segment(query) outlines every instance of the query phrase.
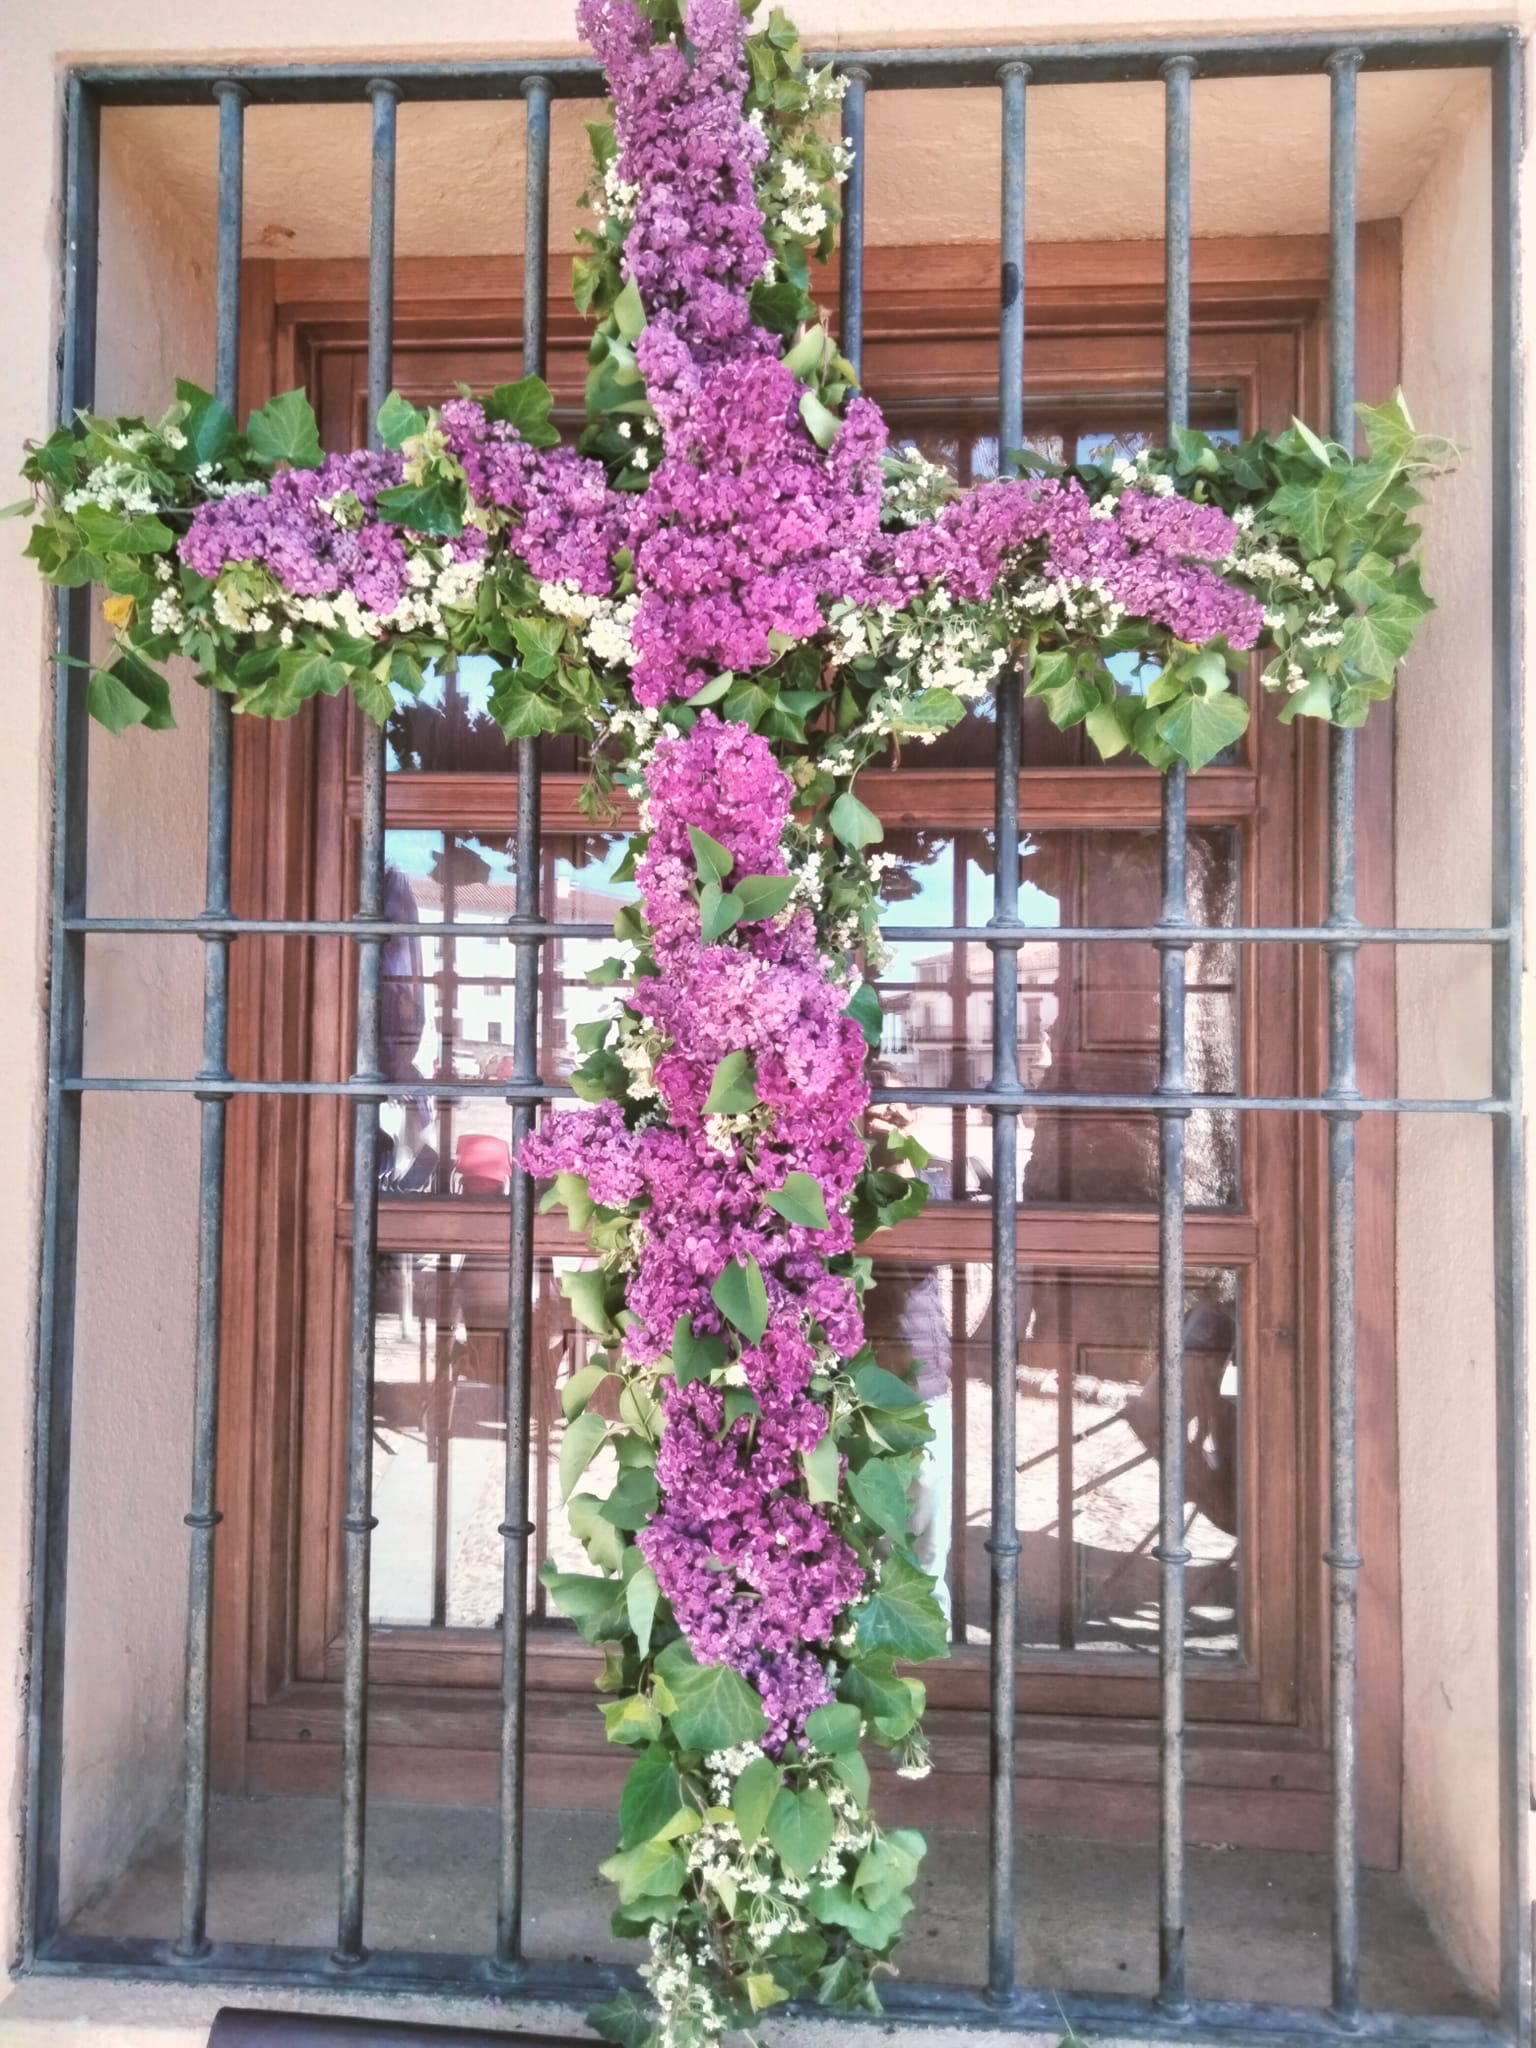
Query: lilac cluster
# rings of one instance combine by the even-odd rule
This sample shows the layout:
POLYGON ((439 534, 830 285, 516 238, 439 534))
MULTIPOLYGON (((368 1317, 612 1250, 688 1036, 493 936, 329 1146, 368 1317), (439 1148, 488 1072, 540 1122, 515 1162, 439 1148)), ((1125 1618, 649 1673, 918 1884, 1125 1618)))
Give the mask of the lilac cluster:
POLYGON ((1220 508, 1134 490, 1094 502, 1075 478, 1002 481, 954 499, 932 523, 911 528, 894 539, 884 562, 872 559, 864 601, 904 602, 924 587, 941 581, 957 599, 985 600, 1013 561, 1027 549, 1041 549, 1043 575, 1096 584, 1129 616, 1165 626, 1181 639, 1198 643, 1223 634, 1235 649, 1254 646, 1263 627, 1262 606, 1206 565, 1232 553, 1237 530, 1220 508))
POLYGON ((236 492, 200 505, 179 548, 181 559, 200 574, 215 580, 229 563, 261 562, 283 588, 297 598, 332 598, 348 592, 362 608, 381 616, 391 613, 408 587, 407 551, 402 529, 373 516, 378 492, 402 482, 401 456, 388 451, 358 451, 329 457, 317 468, 284 470, 273 477, 267 490, 236 492))
POLYGON ((589 595, 606 596, 613 587, 612 554, 624 543, 626 501, 608 489, 604 466, 565 448, 539 450, 520 438, 509 422, 488 420, 482 403, 462 397, 445 403, 439 415, 447 448, 462 466, 470 497, 481 507, 493 507, 513 515, 509 538, 513 550, 541 581, 570 583, 589 595))
POLYGON ((868 1100, 863 1037, 817 951, 812 919, 803 911, 736 928, 728 943, 703 942, 689 826, 706 831, 733 855, 732 875, 780 874, 793 788, 762 738, 706 712, 686 736, 658 743, 648 776, 652 837, 637 871, 657 972, 639 981, 630 1006, 670 1043, 654 1069, 664 1120, 627 1132, 614 1106, 552 1114, 525 1144, 521 1161, 532 1172, 584 1171, 597 1200, 639 1204, 638 1264, 627 1285, 626 1357, 639 1368, 663 1358, 682 1315, 700 1336, 726 1327, 710 1291, 729 1262, 756 1259, 767 1286, 770 1318, 760 1343, 742 1346, 740 1365, 762 1412, 722 1430, 722 1393, 704 1382, 669 1386, 658 1473, 662 1506, 638 1539, 699 1658, 731 1663, 762 1691, 777 1747, 830 1695, 822 1661, 839 1615, 862 1588, 862 1568, 823 1510, 799 1493, 799 1459, 828 1428, 827 1410, 807 1393, 819 1342, 848 1357, 862 1344, 862 1321, 852 1283, 827 1271, 827 1259, 852 1248, 846 1206, 865 1153, 856 1123, 868 1100), (720 1060, 737 1051, 751 1055, 760 1105, 749 1134, 721 1130, 703 1107, 720 1060), (824 1231, 784 1220, 764 1202, 794 1171, 811 1175, 821 1188, 830 1224, 824 1231))

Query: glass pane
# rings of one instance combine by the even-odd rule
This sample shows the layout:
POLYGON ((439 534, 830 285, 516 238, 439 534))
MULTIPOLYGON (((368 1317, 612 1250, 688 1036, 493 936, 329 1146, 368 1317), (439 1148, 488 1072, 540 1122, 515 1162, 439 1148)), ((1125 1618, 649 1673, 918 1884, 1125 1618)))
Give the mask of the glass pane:
MULTIPOLYGON (((386 727, 386 764, 390 772, 514 772, 517 755, 490 714, 491 679, 498 665, 490 655, 462 656, 451 671, 430 670, 422 693, 414 698, 400 691, 386 727)), ((568 735, 545 737, 540 755, 546 772, 573 772, 581 766, 575 739, 568 735)))
MULTIPOLYGON (((1018 1404, 1019 1641, 1027 1649, 1156 1653, 1158 1626, 1158 1388, 1156 1275, 1148 1272, 1038 1272, 1020 1281, 1018 1404)), ((924 1566, 946 1580, 955 1641, 979 1645, 989 1641, 992 1276, 988 1266, 879 1263, 867 1323, 878 1358, 892 1369, 913 1370, 936 1431, 914 1491, 913 1541, 924 1566)), ((1191 1275, 1185 1324, 1188 1439, 1186 1470, 1187 1622, 1191 1656, 1232 1657, 1240 1650, 1238 1297, 1235 1273, 1214 1270, 1191 1275)))
MULTIPOLYGON (((505 1360, 508 1323, 508 1267, 504 1255, 389 1252, 378 1258, 373 1436, 374 1535, 370 1596, 370 1616, 377 1625, 493 1629, 502 1615, 505 1360)), ((595 1341, 577 1325, 559 1288, 558 1273, 578 1260, 536 1261, 531 1415, 530 1518, 535 1522, 528 1607, 537 1620, 547 1618, 537 1567, 552 1555, 563 1570, 589 1568, 560 1503, 558 1463, 564 1425, 558 1385, 584 1364, 595 1341)), ((605 1495, 615 1474, 596 1460, 584 1484, 605 1495)))
MULTIPOLYGON (((394 829, 386 835, 387 915, 395 921, 484 925, 486 936, 394 938, 385 946, 382 1049, 385 1073, 393 1083, 423 1084, 391 1097, 381 1112, 380 1182, 385 1193, 410 1194, 502 1194, 510 1179, 510 1107, 493 1095, 455 1095, 453 1081, 497 1082, 511 1076, 516 976, 515 946, 502 933, 516 906, 513 843, 507 836, 394 829)), ((577 1026, 606 1012, 615 989, 588 987, 585 977, 612 949, 606 938, 550 940, 544 947, 539 1026, 541 1070, 546 1079, 564 1078, 581 1056, 574 1037, 577 1026)), ((623 856, 624 840, 612 834, 554 836, 544 841, 541 898, 546 917, 609 926, 618 908, 635 895, 633 885, 610 879, 623 856)))
MULTIPOLYGON (((1039 1094, 1143 1092, 1155 1088, 1158 1070, 1158 958, 1156 946, 1135 942, 1053 942, 1050 926, 1155 923, 1160 909, 1159 835, 1150 830, 1026 832, 1021 848, 1020 915, 1042 935, 1020 948, 1019 1063, 1024 1083, 1039 1094)), ((880 1085, 896 1089, 983 1088, 992 1072, 992 957, 984 943, 905 940, 893 944, 879 981, 887 1019, 877 1067, 880 1085)), ((1020 1117, 1019 1196, 1031 1202, 1107 1205, 1153 1203, 1157 1193, 1157 1131, 1152 1114, 1054 1113, 1043 1106, 1020 1117)), ((889 834, 884 847, 897 858, 884 883, 885 922, 889 927, 984 923, 992 911, 992 834, 906 831, 889 834)), ((1232 1092, 1239 1072, 1236 947, 1193 947, 1188 957, 1186 1021, 1190 1086, 1202 1093, 1232 1092)), ((934 1157, 926 1176, 937 1200, 988 1200, 991 1190, 991 1128, 984 1111, 917 1106, 895 1110, 891 1119, 918 1136, 934 1157)), ((1187 1128, 1189 1206, 1224 1207, 1238 1200, 1237 1118, 1221 1110, 1192 1114, 1187 1128)), ((1212 925, 1235 922, 1239 903, 1239 839, 1235 829, 1199 827, 1190 833, 1191 918, 1212 925)))

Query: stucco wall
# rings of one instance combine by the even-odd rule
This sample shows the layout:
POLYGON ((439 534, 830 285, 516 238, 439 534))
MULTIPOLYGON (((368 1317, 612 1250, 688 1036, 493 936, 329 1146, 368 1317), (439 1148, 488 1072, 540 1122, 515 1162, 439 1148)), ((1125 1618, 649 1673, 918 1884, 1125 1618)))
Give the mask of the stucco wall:
MULTIPOLYGON (((90 1114, 90 1155, 99 1191, 85 1215, 80 1411, 82 1469, 71 1626, 96 1649, 68 1734, 86 1789, 67 1815, 71 1884, 87 1889, 163 1812, 174 1781, 192 1266, 190 1106, 156 1103, 90 1114)), ((1491 1646, 1468 1584, 1487 1584, 1491 1565, 1485 1137, 1426 1125, 1403 1133, 1400 1214, 1407 1783, 1405 1850, 1416 1879, 1464 1960, 1486 1973, 1492 1928, 1491 1646)), ((1487 440, 1485 140, 1461 96, 1443 95, 1441 124, 1414 119, 1414 177, 1393 199, 1405 216, 1405 373, 1420 414, 1474 451, 1430 515, 1440 613, 1410 672, 1400 726, 1401 917, 1474 921, 1485 909, 1486 734, 1476 727, 1482 625, 1487 605, 1481 498, 1487 440), (1474 739, 1463 766, 1434 737, 1441 710, 1474 739), (1455 864, 1424 851, 1453 844, 1455 864)), ((474 55, 574 49, 570 5, 528 0, 497 21, 479 2, 256 0, 238 9, 185 0, 128 10, 117 0, 22 0, 10 13, 0 93, 0 188, 8 197, 0 257, 0 457, 49 418, 57 324, 58 66, 66 56, 474 55)), ((0 528, 0 603, 8 630, 6 743, 0 757, 9 882, 0 905, 0 1056, 10 1083, 12 1137, 0 1186, 0 1270, 10 1311, 0 1324, 0 1911, 7 1947, 16 1924, 27 1534, 41 1127, 48 762, 48 610, 11 529, 0 528)), ((150 404, 176 369, 208 370, 210 284, 199 250, 210 231, 146 137, 108 129, 101 401, 150 404)), ((811 0, 798 14, 819 43, 973 40, 1506 18, 1504 7, 1229 5, 1170 16, 1153 0, 1100 0, 1089 18, 1059 1, 1022 19, 1014 0, 811 0)), ((93 868, 94 908, 195 909, 201 897, 201 717, 185 690, 179 736, 136 735, 95 748, 93 821, 114 854, 93 868)), ((166 1070, 196 1064, 197 949, 120 941, 97 950, 90 985, 92 1058, 121 1071, 141 1065, 150 1029, 166 1070)), ((1476 1090, 1487 1067, 1476 964, 1414 957, 1401 962, 1404 1085, 1476 1090)), ((1260 119, 1213 126, 1197 100, 1197 227, 1230 225, 1221 137, 1292 135, 1273 89, 1260 119)), ((1313 222, 1327 185, 1312 102, 1305 135, 1247 228, 1313 222)), ((1156 181, 1155 130, 1139 110, 1132 177, 1100 130, 1101 182, 1124 206, 1121 232, 1145 232, 1156 181)), ((987 173, 918 154, 951 235, 994 214, 987 173)), ((412 193, 406 160, 401 217, 448 221, 478 206, 472 177, 412 193)), ((1069 233, 1068 200, 1086 186, 1064 141, 1035 201, 1069 233)), ((190 148, 212 152, 212 120, 195 118, 190 148)), ((112 2039, 112 2025, 83 2025, 78 2039, 112 2039)), ((1393 174, 1368 149, 1367 179, 1393 174)))

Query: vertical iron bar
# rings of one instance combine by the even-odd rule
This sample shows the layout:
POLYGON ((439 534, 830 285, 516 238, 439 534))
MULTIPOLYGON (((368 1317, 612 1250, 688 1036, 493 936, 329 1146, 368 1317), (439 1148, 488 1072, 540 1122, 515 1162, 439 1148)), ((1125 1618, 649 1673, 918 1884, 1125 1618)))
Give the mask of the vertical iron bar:
MULTIPOLYGON (((1186 1412, 1184 1366, 1186 1149, 1187 1124, 1186 997, 1188 898, 1187 865, 1187 766, 1175 760, 1165 773, 1161 795, 1161 923, 1174 934, 1160 944, 1160 1062, 1158 1092, 1170 1105, 1159 1113, 1159 1515, 1160 1771, 1159 1836, 1159 2002, 1173 2016, 1187 2012, 1185 1865, 1185 1652, 1187 1547, 1184 1528, 1186 1412)), ((1191 368, 1191 106, 1194 60, 1175 55, 1162 67, 1165 84, 1165 389, 1167 439, 1188 423, 1191 368)))
MULTIPOLYGON (((1328 1136, 1330 1546, 1330 1642, 1333 1769, 1332 1833, 1333 1891, 1332 2005, 1338 2019, 1352 2025, 1359 2013, 1357 1636, 1358 1554, 1356 1424, 1356 1047, 1355 733, 1330 726, 1328 791, 1329 887, 1327 925, 1344 935, 1328 944, 1328 1097, 1340 1105, 1325 1112, 1328 1136)), ((1330 56, 1330 427, 1333 437, 1352 450, 1355 441, 1356 265, 1356 120, 1359 49, 1347 49, 1330 56)))
MULTIPOLYGON (((26 1962, 57 1932, 60 1894, 64 1682, 71 1431, 82 1099, 62 1085, 83 1070, 85 935, 66 929, 66 920, 84 914, 87 881, 88 725, 84 674, 61 662, 55 669, 47 1133, 42 1224, 38 1383, 34 1464, 31 1630, 27 1711, 28 1768, 22 1949, 26 1962)), ((66 424, 94 401, 98 308, 100 104, 76 78, 68 86, 65 167, 63 352, 58 391, 59 418, 66 424)), ((88 587, 56 593, 56 635, 59 654, 81 662, 89 658, 93 607, 88 587)))
POLYGON ((1523 47, 1512 38, 1502 51, 1493 73, 1493 171, 1492 446, 1494 465, 1492 540, 1493 812, 1491 913, 1511 934, 1492 953, 1493 1088, 1513 1106, 1493 1124, 1493 1238, 1495 1282, 1497 1591, 1499 1666, 1501 2010, 1512 2040, 1528 2041, 1532 2026, 1528 1821, 1531 1809, 1528 1578, 1529 1547, 1525 1196, 1520 997, 1523 963, 1523 728, 1522 473, 1523 395, 1520 352, 1519 175, 1524 142, 1523 47))
MULTIPOLYGON (((199 1216, 191 1503, 184 1519, 190 1533, 185 1689, 181 1923, 175 1951, 186 1958, 206 1953, 214 1534, 222 1517, 215 1504, 222 1298, 222 1253, 228 1096, 212 1085, 200 1095, 199 1216)), ((233 416, 238 406, 245 90, 228 81, 216 87, 219 116, 216 290, 215 395, 233 416)), ((206 915, 223 919, 231 913, 231 788, 233 723, 228 695, 210 692, 206 877, 206 915)), ((222 936, 205 938, 203 1044, 199 1080, 213 1085, 227 1079, 230 940, 222 936)))
MULTIPOLYGON (((367 929, 383 919, 385 909, 386 763, 384 728, 369 721, 364 727, 358 868, 355 1080, 379 1085, 380 1094, 356 1100, 353 1141, 351 1323, 343 1551, 343 1683, 341 1817, 337 1941, 332 1961, 345 1967, 363 1962, 370 1552, 373 1527, 371 1454, 377 1239, 379 1105, 384 1098, 380 1052, 383 939, 367 929)), ((398 86, 385 79, 368 85, 372 107, 368 365, 369 441, 378 447, 378 414, 391 386, 398 86)))
MULTIPOLYGON (((506 1465, 504 1482, 501 1718, 499 1806, 500 1834, 495 1968, 515 1975, 522 1966, 528 1539, 535 1531, 528 1514, 532 1349, 534 1194, 532 1177, 520 1167, 521 1148, 535 1121, 533 1104, 514 1100, 511 1105, 512 1163, 509 1228, 508 1325, 505 1378, 506 1465)), ((523 337, 523 375, 542 375, 545 361, 550 133, 549 80, 537 75, 525 80, 526 124, 523 337)), ((540 751, 536 737, 519 739, 513 932, 537 924, 540 912, 540 751)), ((513 1080, 522 1083, 538 1078, 540 940, 535 931, 514 939, 513 1080)))
POLYGON ((862 377, 865 183, 865 113, 869 73, 861 67, 851 67, 841 74, 846 83, 841 122, 842 141, 851 154, 851 163, 841 193, 842 219, 840 234, 840 349, 857 374, 862 377))
MULTIPOLYGON (((991 1565, 989 1998, 1004 2005, 1016 1996, 1015 1775, 1017 1593, 1019 1543, 1017 1531, 1017 1379, 1018 1369, 1017 1120, 1022 1092, 1018 1066, 1018 952, 1007 942, 992 948, 993 1012, 993 1248, 991 1525, 987 1545, 991 1565)), ((1023 442, 1025 179, 1027 66, 1010 63, 999 73, 1002 101, 1002 191, 999 358, 999 463, 1023 442)), ((998 737, 995 794, 995 865, 992 928, 1010 935, 1018 920, 1021 676, 1012 666, 998 678, 995 694, 998 737)))

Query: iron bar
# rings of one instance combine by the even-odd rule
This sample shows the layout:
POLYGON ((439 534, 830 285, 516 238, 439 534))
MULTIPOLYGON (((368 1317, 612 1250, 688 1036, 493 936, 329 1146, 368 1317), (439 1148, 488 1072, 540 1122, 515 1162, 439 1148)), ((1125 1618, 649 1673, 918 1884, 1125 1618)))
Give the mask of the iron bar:
MULTIPOLYGON (((990 1529, 986 1544, 990 1565, 990 1692, 989 1741, 990 1808, 988 2002, 1010 2006, 1016 1996, 1016 1656, 1019 1541, 1017 1527, 1017 1380, 1018 1374, 1017 1113, 1023 1093, 1018 1066, 1018 953, 1011 945, 997 945, 992 951, 993 1069, 989 1085, 993 1153, 992 1414, 990 1529)), ((1012 63, 1000 70, 1002 173, 999 297, 999 467, 1023 439, 1025 315, 1027 66, 1012 63)), ((995 685, 997 736, 993 910, 989 929, 1008 933, 1019 921, 1019 777, 1023 678, 1011 663, 995 685)))
MULTIPOLYGON (((385 828, 386 757, 383 728, 368 721, 362 728, 362 802, 358 848, 355 1103, 353 1141, 353 1210, 345 1509, 341 1522, 343 1549, 343 1664, 338 1929, 333 1963, 353 1969, 362 1961, 365 1872, 370 1570, 372 1529, 372 1445, 377 1237, 379 1104, 385 1097, 381 1052, 383 938, 376 929, 386 905, 385 828)), ((375 79, 369 89, 372 106, 369 284, 368 393, 370 446, 378 446, 378 415, 392 382, 392 350, 398 87, 391 80, 375 79)))
MULTIPOLYGON (((533 1177, 519 1165, 521 1148, 534 1123, 534 1103, 507 1091, 512 1111, 505 1414, 501 1712, 499 1772, 499 1862, 495 1966, 515 1974, 522 1968, 528 1541, 535 1527, 528 1514, 535 1205, 533 1177)), ((537 736, 519 739, 514 855, 515 898, 513 1082, 525 1088, 538 1083, 540 935, 540 750, 537 736)), ((524 376, 543 373, 547 314, 543 282, 547 266, 550 132, 549 86, 542 77, 525 83, 527 106, 525 193, 525 278, 522 362, 524 376)))
MULTIPOLYGON (((1188 770, 1176 760, 1165 771, 1161 795, 1161 939, 1159 965, 1159 1127, 1159 1538, 1153 1553, 1159 1566, 1159 2000, 1168 2015, 1182 2019, 1188 2006, 1185 1942, 1185 1630, 1187 1545, 1184 1526, 1185 1468, 1184 1304, 1187 1104, 1186 1011, 1188 896, 1188 770)), ((1180 53, 1165 63, 1165 369, 1166 440, 1188 424, 1191 350, 1191 106, 1194 60, 1180 53)))
POLYGON ((841 137, 852 158, 841 194, 842 219, 840 237, 839 346, 843 355, 853 367, 857 377, 862 377, 865 195, 866 94, 870 76, 862 66, 844 67, 839 74, 846 84, 841 116, 841 137))
POLYGON ((1492 952, 1492 1082, 1513 1107, 1492 1129, 1495 1374, 1499 1765, 1500 2009, 1512 2041, 1527 2042, 1533 2033, 1529 1836, 1532 1737, 1527 1689, 1530 1651, 1526 1561, 1530 1552, 1524 1125, 1522 1113, 1521 1008, 1524 897, 1523 660, 1523 389, 1520 316, 1519 185, 1525 138, 1522 51, 1513 43, 1500 52, 1492 78, 1492 455, 1494 467, 1492 538, 1492 916, 1509 934, 1492 952))
MULTIPOLYGON (((31 1609, 26 1720, 29 1778, 24 1855, 23 1955, 29 1963, 57 1929, 59 1913, 71 1435, 83 1100, 66 1085, 83 1070, 85 941, 65 924, 86 905, 89 732, 84 671, 61 660, 54 672, 48 1083, 41 1250, 38 1389, 35 1416, 31 1609)), ((57 398, 61 423, 94 402, 97 346, 101 108, 91 93, 72 79, 66 99, 63 350, 57 398)), ((89 659, 92 628, 91 592, 82 588, 57 592, 55 606, 57 652, 71 664, 89 659)))
MULTIPOLYGON (((1356 1037, 1355 732, 1330 726, 1328 790, 1328 923, 1340 935, 1327 952, 1328 1012, 1328 1175, 1329 1525, 1333 1895, 1332 2004, 1339 2021, 1352 2025, 1360 2006, 1357 1671, 1358 1536, 1356 1414, 1356 1037)), ((1352 449, 1355 438, 1357 79, 1361 52, 1348 48, 1330 57, 1330 403, 1332 436, 1352 449)))
MULTIPOLYGON (((875 89, 922 90, 993 86, 1005 64, 1026 63, 1037 86, 1158 81, 1169 56, 1190 55, 1204 79, 1317 75, 1338 46, 1337 34, 1312 31, 1178 40, 1158 38, 902 49, 878 48, 812 51, 810 64, 863 67, 875 89)), ((365 101, 376 67, 355 61, 308 65, 197 66, 91 64, 72 73, 105 104, 170 105, 204 104, 210 91, 223 78, 242 84, 258 104, 339 103, 365 101)), ((600 66, 592 58, 404 62, 392 68, 392 77, 407 100, 456 101, 515 99, 528 76, 546 76, 555 99, 602 99, 607 86, 600 66)), ((1512 24, 1471 24, 1454 28, 1368 31, 1353 38, 1369 70, 1489 68, 1519 32, 1512 24)))
MULTIPOLYGON (((191 1499, 185 1522, 189 1532, 188 1608, 186 1625, 180 1954, 197 1956, 206 1946, 214 1545, 221 1516, 216 1504, 226 1142, 228 1099, 218 1084, 228 1080, 230 939, 220 932, 204 935, 204 989, 200 1111, 199 1183, 191 1499)), ((219 134, 216 276, 215 395, 233 416, 238 410, 244 154, 244 89, 227 81, 217 89, 219 134)), ((231 910, 232 755, 233 731, 231 700, 223 691, 209 692, 209 736, 205 916, 209 921, 230 919, 231 910)))
MULTIPOLYGON (((203 936, 279 935, 305 937, 357 937, 356 920, 118 917, 79 915, 62 921, 71 932, 203 936)), ((950 942, 1008 945, 1142 941, 1157 945, 1167 937, 1163 924, 1070 926, 1021 924, 1013 934, 998 934, 990 925, 881 925, 883 938, 896 943, 950 942)), ((1509 926, 1480 927, 1361 927, 1351 936, 1354 944, 1427 945, 1493 945, 1508 941, 1509 926)), ((1254 943, 1337 943, 1337 932, 1329 926, 1188 925, 1181 929, 1189 944, 1254 943)), ((385 937, 405 936, 484 940, 515 936, 511 923, 380 920, 369 932, 385 937)), ((571 940, 612 938, 610 923, 535 919, 532 924, 517 923, 516 936, 571 940)))

